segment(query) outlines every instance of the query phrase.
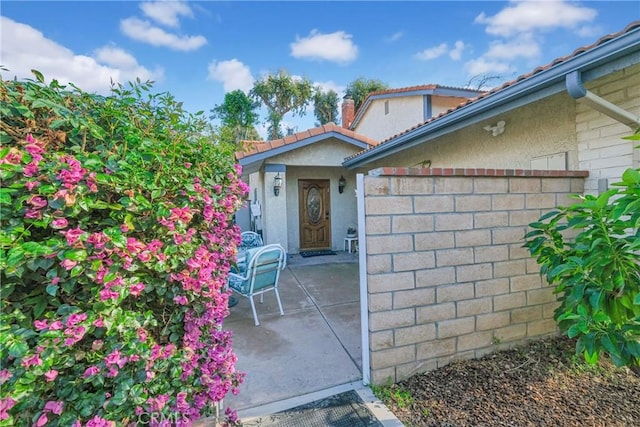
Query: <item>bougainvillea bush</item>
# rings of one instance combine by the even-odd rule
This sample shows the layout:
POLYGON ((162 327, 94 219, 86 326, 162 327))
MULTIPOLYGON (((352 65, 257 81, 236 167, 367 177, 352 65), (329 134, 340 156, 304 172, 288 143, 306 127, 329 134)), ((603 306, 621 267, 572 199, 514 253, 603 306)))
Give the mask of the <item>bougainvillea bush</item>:
MULTIPOLYGON (((1 144, 0 155, 1 201, 0 264, 1 275, 0 348, 0 425, 104 426, 119 425, 189 425, 189 421, 215 415, 216 405, 229 391, 235 392, 244 375, 234 370, 236 358, 231 348, 231 333, 222 329, 229 294, 223 288, 240 236, 232 220, 247 190, 234 163, 231 146, 218 140, 201 114, 188 114, 170 94, 151 94, 151 84, 139 82, 114 86, 109 96, 89 94, 72 85, 46 84, 42 75, 36 71, 34 80, 0 82, 1 144)), ((228 410, 224 422, 235 423, 235 414, 228 410)))

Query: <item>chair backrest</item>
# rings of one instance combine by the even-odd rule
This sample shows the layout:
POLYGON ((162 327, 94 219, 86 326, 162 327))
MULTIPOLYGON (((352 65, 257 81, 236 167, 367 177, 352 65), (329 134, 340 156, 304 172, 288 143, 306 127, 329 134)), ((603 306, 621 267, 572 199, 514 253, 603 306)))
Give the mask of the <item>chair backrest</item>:
POLYGON ((251 231, 246 231, 241 233, 241 242, 239 246, 240 249, 248 249, 253 248, 260 247, 264 245, 262 238, 259 234, 251 231))
POLYGON ((253 293, 268 287, 276 287, 278 282, 280 271, 284 269, 286 265, 286 259, 285 252, 282 246, 278 244, 273 244, 250 250, 251 254, 248 253, 248 263, 246 276, 249 282, 249 292, 253 293))

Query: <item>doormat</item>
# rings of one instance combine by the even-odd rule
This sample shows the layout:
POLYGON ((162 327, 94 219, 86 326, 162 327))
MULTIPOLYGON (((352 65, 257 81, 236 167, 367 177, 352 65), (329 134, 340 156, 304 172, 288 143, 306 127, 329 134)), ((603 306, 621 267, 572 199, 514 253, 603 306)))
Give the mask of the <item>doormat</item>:
POLYGON ((300 252, 300 256, 305 257, 323 256, 326 255, 336 255, 335 251, 329 250, 319 250, 315 251, 310 251, 300 252))
POLYGON ((356 392, 352 390, 290 409, 285 411, 245 422, 243 422, 243 426, 280 427, 324 427, 328 426, 337 427, 382 427, 382 425, 369 410, 356 392))

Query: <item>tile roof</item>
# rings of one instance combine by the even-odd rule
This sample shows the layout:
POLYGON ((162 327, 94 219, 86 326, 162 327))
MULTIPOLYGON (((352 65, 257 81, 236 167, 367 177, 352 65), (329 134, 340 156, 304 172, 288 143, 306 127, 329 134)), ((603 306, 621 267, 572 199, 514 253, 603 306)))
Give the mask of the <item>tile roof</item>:
POLYGON ((640 27, 640 21, 634 21, 621 31, 605 35, 592 44, 580 47, 574 50, 571 54, 557 58, 545 65, 539 66, 528 73, 521 75, 515 79, 507 82, 499 86, 461 103, 457 106, 449 109, 418 124, 386 139, 382 141, 374 147, 371 147, 346 158, 345 161, 354 159, 378 147, 383 146, 401 136, 409 133, 429 123, 439 120, 439 119, 478 101, 492 96, 520 82, 549 69, 557 65, 568 61, 583 53, 595 48, 609 41, 640 27))
POLYGON ((332 122, 327 123, 327 124, 292 134, 279 139, 266 141, 242 141, 242 150, 235 153, 236 161, 255 154, 266 152, 273 149, 298 142, 309 138, 326 134, 337 133, 343 136, 357 140, 370 146, 371 147, 377 145, 378 141, 337 125, 332 122))

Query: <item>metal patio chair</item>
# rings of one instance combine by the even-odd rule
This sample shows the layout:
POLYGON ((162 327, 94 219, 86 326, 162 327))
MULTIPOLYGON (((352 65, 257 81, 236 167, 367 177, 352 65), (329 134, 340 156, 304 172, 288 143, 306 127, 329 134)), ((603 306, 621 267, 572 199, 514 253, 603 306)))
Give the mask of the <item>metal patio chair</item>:
POLYGON ((278 290, 278 283, 280 272, 286 267, 286 254, 284 248, 278 244, 271 244, 264 246, 247 250, 246 258, 247 262, 245 271, 242 273, 229 273, 228 285, 231 290, 239 295, 249 299, 254 317, 255 325, 258 326, 259 322, 253 298, 254 295, 260 295, 260 303, 263 303, 263 296, 265 292, 274 291, 277 300, 281 315, 285 315, 278 290))

